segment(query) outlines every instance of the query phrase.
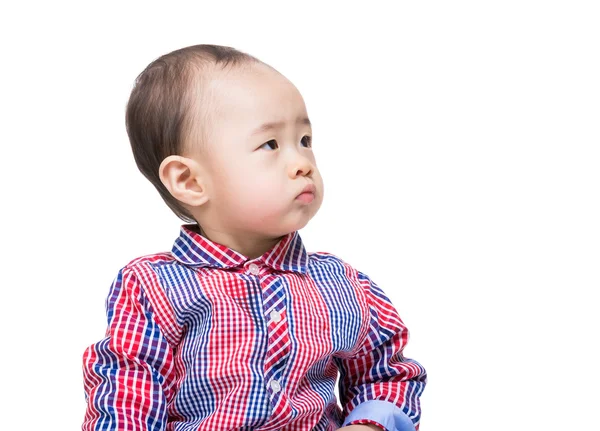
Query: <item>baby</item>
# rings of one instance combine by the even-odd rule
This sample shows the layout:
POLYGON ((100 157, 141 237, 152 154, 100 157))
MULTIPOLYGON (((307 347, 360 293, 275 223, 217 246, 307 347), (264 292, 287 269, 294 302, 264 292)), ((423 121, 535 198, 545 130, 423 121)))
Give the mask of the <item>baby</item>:
POLYGON ((138 76, 127 106, 126 125, 136 164, 179 218, 184 221, 170 251, 138 257, 120 269, 111 286, 106 303, 108 326, 105 338, 85 349, 83 370, 87 406, 83 430, 253 430, 326 431, 414 430, 419 428, 421 396, 427 377, 422 365, 402 355, 409 333, 388 297, 373 280, 335 255, 323 252, 307 253, 298 232, 316 214, 324 197, 324 185, 313 154, 311 125, 303 99, 294 85, 273 68, 243 52, 224 46, 198 45, 177 50, 155 60, 138 76), (333 391, 339 373, 340 407, 333 391))

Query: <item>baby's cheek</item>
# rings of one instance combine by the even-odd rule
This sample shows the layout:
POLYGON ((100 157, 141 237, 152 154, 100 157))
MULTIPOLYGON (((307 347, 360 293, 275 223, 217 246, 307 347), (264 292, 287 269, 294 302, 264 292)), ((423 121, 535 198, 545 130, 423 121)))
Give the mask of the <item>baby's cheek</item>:
POLYGON ((256 214, 261 214, 265 217, 272 215, 276 216, 282 210, 284 197, 282 194, 275 191, 264 190, 262 191, 255 192, 254 197, 248 204, 256 214))
POLYGON ((276 196, 273 196, 274 192, 264 185, 258 182, 246 178, 231 186, 228 191, 229 195, 229 200, 233 207, 237 208, 238 211, 242 212, 241 216, 248 215, 255 213, 262 212, 269 209, 276 200, 276 196))

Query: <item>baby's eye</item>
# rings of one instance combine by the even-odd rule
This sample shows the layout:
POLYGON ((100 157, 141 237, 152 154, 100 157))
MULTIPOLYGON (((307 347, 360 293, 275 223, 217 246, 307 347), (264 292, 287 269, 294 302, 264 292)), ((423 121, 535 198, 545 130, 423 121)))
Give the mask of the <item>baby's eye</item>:
POLYGON ((259 147, 259 148, 263 148, 265 145, 269 145, 269 147, 275 146, 276 147, 271 149, 275 149, 278 145, 276 141, 274 140, 270 140, 259 147))
POLYGON ((302 138, 301 142, 305 143, 307 148, 310 148, 312 145, 312 140, 311 136, 306 135, 302 138))

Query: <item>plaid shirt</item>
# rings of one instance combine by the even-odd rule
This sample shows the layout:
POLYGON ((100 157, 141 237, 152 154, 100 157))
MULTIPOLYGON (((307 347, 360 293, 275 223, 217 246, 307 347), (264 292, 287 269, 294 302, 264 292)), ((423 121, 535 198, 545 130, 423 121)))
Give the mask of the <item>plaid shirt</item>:
POLYGON ((426 384, 426 372, 420 364, 401 355, 410 335, 388 297, 370 278, 332 254, 321 252, 307 254, 298 232, 289 233, 269 251, 257 258, 252 259, 200 235, 195 224, 183 225, 171 251, 138 257, 120 269, 111 286, 106 303, 108 326, 105 338, 87 348, 83 358, 84 383, 87 408, 82 430, 284 430, 288 431, 333 430, 350 424, 371 423, 389 431, 418 429, 420 414, 419 398, 426 384), (333 392, 339 372, 339 383, 340 407, 333 392))

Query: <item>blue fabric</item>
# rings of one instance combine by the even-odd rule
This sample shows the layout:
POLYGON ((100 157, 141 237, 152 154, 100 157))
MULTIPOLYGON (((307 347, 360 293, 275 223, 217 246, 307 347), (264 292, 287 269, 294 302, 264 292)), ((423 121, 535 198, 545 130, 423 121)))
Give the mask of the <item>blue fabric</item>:
POLYGON ((380 400, 370 400, 362 403, 354 408, 344 421, 343 426, 349 425, 354 421, 365 419, 373 420, 384 426, 386 431, 415 431, 415 427, 410 419, 402 410, 392 403, 380 400))

